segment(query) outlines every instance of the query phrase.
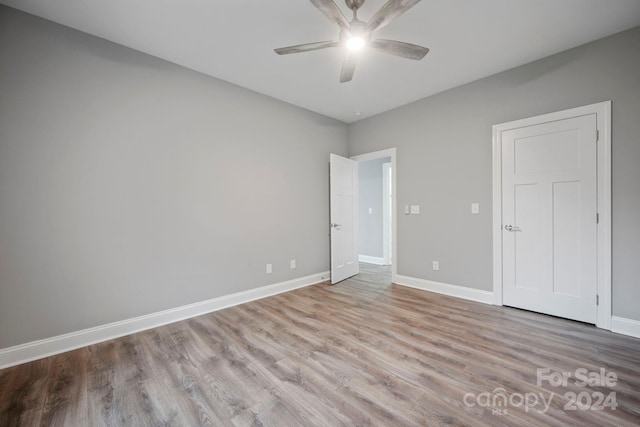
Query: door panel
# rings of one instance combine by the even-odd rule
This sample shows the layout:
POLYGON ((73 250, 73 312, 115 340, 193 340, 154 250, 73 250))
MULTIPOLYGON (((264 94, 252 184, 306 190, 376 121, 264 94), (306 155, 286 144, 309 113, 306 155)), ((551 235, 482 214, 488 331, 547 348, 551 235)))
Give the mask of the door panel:
MULTIPOLYGON (((345 263, 344 250, 344 244, 338 244, 337 239, 342 239, 342 234, 337 230, 332 230, 332 271, 335 269, 342 269, 345 263)), ((343 224, 344 222, 343 218, 344 206, 344 197, 341 195, 337 195, 332 198, 333 202, 332 205, 332 212, 336 212, 332 217, 332 223, 339 224, 343 224), (336 208, 333 208, 334 203, 336 208)))
POLYGON ((358 167, 357 162, 334 154, 330 154, 330 199, 331 273, 331 282, 333 284, 359 273, 357 238, 357 221, 358 167))
POLYGON ((553 245, 554 260, 553 267, 553 274, 554 293, 578 297, 582 294, 580 286, 581 266, 581 235, 579 226, 581 221, 580 200, 580 182, 562 182, 553 184, 553 245))
POLYGON ((539 217, 537 201, 538 186, 535 184, 515 185, 515 210, 514 214, 515 222, 519 227, 529 231, 526 233, 519 233, 515 235, 515 249, 513 253, 515 266, 515 286, 519 288, 526 288, 539 291, 540 287, 539 267, 540 263, 538 257, 539 238, 538 227, 539 217))
POLYGON ((588 115, 509 130, 502 133, 503 195, 503 304, 591 323, 595 323, 597 314, 596 297, 597 276, 596 265, 596 115, 588 115))
POLYGON ((580 132, 574 129, 568 131, 537 135, 533 135, 529 137, 522 136, 515 141, 515 163, 515 173, 519 175, 534 173, 569 170, 580 168, 580 132))

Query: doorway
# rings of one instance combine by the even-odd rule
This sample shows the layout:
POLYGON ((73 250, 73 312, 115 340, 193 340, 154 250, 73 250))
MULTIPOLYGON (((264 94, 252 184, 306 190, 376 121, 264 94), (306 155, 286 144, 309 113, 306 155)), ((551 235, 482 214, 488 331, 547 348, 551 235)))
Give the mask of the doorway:
POLYGON ((544 115, 494 126, 494 291, 497 303, 595 324, 603 328, 610 328, 611 307, 610 250, 610 103, 606 102, 544 115))
POLYGON ((383 181, 382 198, 382 221, 383 243, 383 265, 392 265, 392 249, 393 223, 395 219, 393 216, 393 203, 392 199, 393 195, 393 169, 390 161, 382 164, 383 171, 382 176, 383 181))
POLYGON ((396 149, 392 148, 360 155, 352 156, 351 159, 358 162, 359 214, 359 259, 363 267, 372 266, 370 268, 383 269, 389 273, 388 277, 394 282, 397 274, 396 229, 396 177, 397 173, 396 160, 396 149))

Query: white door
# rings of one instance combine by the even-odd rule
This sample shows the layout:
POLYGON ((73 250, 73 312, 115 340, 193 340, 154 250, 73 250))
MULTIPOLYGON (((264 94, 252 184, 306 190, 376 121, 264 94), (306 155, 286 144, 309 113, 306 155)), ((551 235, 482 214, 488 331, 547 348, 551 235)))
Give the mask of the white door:
POLYGON ((597 219, 596 215, 597 201, 597 126, 595 114, 581 116, 508 130, 502 133, 502 183, 503 304, 590 323, 597 323, 597 219))
POLYGON ((358 162, 330 153, 330 194, 331 266, 331 283, 334 284, 359 273, 357 238, 357 221, 358 171, 358 162))

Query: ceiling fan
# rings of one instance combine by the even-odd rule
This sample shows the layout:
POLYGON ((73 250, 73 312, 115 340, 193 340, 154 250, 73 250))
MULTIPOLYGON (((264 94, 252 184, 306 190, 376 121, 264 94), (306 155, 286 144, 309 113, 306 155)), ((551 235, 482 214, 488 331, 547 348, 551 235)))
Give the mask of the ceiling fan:
POLYGON ((428 53, 429 49, 421 46, 399 41, 373 38, 373 32, 385 26, 419 2, 421 0, 390 0, 379 9, 368 22, 360 21, 357 16, 358 9, 363 5, 365 0, 345 0, 347 7, 353 11, 353 19, 349 22, 333 0, 310 0, 312 4, 322 12, 326 17, 339 26, 340 30, 337 41, 325 41, 298 45, 280 48, 273 50, 280 55, 304 52, 333 47, 347 47, 347 54, 343 63, 340 75, 340 82, 344 83, 352 80, 356 64, 358 50, 366 46, 374 48, 385 53, 413 60, 420 60, 428 53))

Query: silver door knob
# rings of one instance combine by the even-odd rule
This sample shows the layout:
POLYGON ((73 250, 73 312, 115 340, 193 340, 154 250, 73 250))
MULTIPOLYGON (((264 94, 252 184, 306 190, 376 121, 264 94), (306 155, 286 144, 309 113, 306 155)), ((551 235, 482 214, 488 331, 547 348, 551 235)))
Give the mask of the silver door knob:
POLYGON ((509 225, 511 224, 506 224, 504 228, 508 231, 513 232, 521 231, 520 227, 509 225))

